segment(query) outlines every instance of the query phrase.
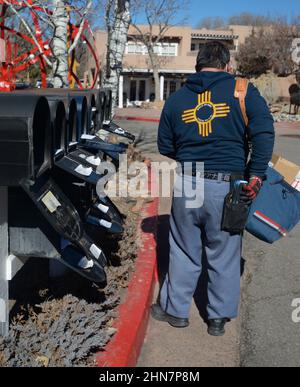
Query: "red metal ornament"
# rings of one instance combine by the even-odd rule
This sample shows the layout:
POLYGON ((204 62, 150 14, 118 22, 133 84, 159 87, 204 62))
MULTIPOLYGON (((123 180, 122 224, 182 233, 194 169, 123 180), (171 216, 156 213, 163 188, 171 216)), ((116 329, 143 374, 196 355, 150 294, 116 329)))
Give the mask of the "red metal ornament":
MULTIPOLYGON (((9 3, 18 7, 18 9, 28 9, 34 25, 34 39, 27 34, 16 30, 10 27, 5 24, 8 8, 7 1, 0 0, 0 91, 13 91, 16 87, 17 74, 27 69, 38 62, 40 66, 40 76, 42 89, 47 87, 47 67, 46 58, 51 58, 52 54, 49 40, 44 38, 40 23, 39 14, 45 13, 51 15, 52 12, 45 7, 41 7, 34 5, 34 0, 27 0, 27 3, 16 0, 9 0, 9 3), (32 46, 28 52, 22 54, 18 54, 18 45, 11 40, 14 35, 27 42, 32 46)), ((100 66, 95 46, 95 39, 88 21, 86 21, 82 32, 80 38, 87 46, 90 53, 94 59, 96 69, 91 87, 91 89, 95 87, 97 82, 100 66)), ((73 70, 73 66, 76 55, 76 49, 72 51, 69 72, 69 79, 74 79, 79 89, 84 89, 84 86, 73 70)), ((79 31, 79 27, 70 23, 70 40, 69 45, 71 46, 79 31)), ((81 16, 80 11, 76 12, 81 16)))

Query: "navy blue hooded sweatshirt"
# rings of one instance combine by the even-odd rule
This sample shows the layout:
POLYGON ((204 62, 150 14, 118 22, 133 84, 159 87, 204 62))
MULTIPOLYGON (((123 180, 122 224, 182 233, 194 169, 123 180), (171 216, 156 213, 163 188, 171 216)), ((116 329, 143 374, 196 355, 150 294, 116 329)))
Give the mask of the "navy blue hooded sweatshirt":
POLYGON ((181 163, 186 162, 204 162, 206 171, 229 172, 247 172, 252 175, 263 176, 265 173, 273 152, 275 134, 274 133, 274 123, 266 102, 257 89, 250 82, 246 99, 246 108, 249 121, 248 132, 251 138, 253 150, 250 162, 247 168, 248 152, 247 132, 238 99, 234 97, 235 77, 227 72, 200 72, 190 76, 185 86, 170 96, 166 103, 162 113, 158 134, 158 145, 160 153, 181 163))

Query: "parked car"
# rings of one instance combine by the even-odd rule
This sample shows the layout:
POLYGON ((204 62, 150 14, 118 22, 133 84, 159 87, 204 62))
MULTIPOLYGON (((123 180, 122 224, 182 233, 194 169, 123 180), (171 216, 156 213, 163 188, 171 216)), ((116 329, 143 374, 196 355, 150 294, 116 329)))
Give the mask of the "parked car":
MULTIPOLYGON (((35 87, 38 88, 42 88, 42 83, 41 81, 37 81, 35 87)), ((53 82, 52 84, 50 81, 49 81, 47 81, 47 88, 54 88, 53 82)))
POLYGON ((31 86, 30 84, 23 82, 16 82, 15 87, 16 85, 16 90, 22 90, 30 88, 31 86))

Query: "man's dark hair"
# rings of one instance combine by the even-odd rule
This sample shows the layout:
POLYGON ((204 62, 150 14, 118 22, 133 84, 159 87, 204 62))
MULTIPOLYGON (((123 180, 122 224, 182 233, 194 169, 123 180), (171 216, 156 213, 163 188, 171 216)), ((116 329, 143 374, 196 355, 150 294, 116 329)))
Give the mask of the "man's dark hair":
POLYGON ((196 70, 199 73, 203 68, 208 67, 213 68, 224 69, 230 61, 230 53, 229 49, 227 45, 219 41, 211 41, 200 45, 199 51, 197 59, 196 70))

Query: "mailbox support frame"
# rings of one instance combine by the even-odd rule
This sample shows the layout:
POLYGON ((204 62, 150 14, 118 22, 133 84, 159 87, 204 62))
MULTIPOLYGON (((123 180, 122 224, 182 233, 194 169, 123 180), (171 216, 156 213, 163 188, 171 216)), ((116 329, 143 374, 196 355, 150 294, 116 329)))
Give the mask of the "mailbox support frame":
POLYGON ((11 228, 9 222, 9 209, 11 205, 9 203, 9 188, 5 186, 0 186, 0 276, 0 337, 6 337, 9 333, 9 317, 10 311, 9 286, 10 282, 24 265, 31 255, 28 252, 28 250, 34 250, 40 251, 40 257, 49 259, 49 273, 50 277, 54 278, 65 274, 67 269, 57 260, 60 256, 60 254, 44 233, 39 228, 35 229, 29 229, 21 227, 17 228, 11 228), (23 250, 27 252, 25 255, 21 255, 23 250), (17 249, 15 253, 12 250, 17 249), (16 243, 18 240, 20 244, 16 243), (33 249, 32 246, 36 247, 33 249))
POLYGON ((8 239, 8 187, 0 187, 0 241, 1 239, 0 248, 0 335, 5 337, 8 333, 9 329, 9 282, 7 278, 7 265, 9 253, 8 239))

